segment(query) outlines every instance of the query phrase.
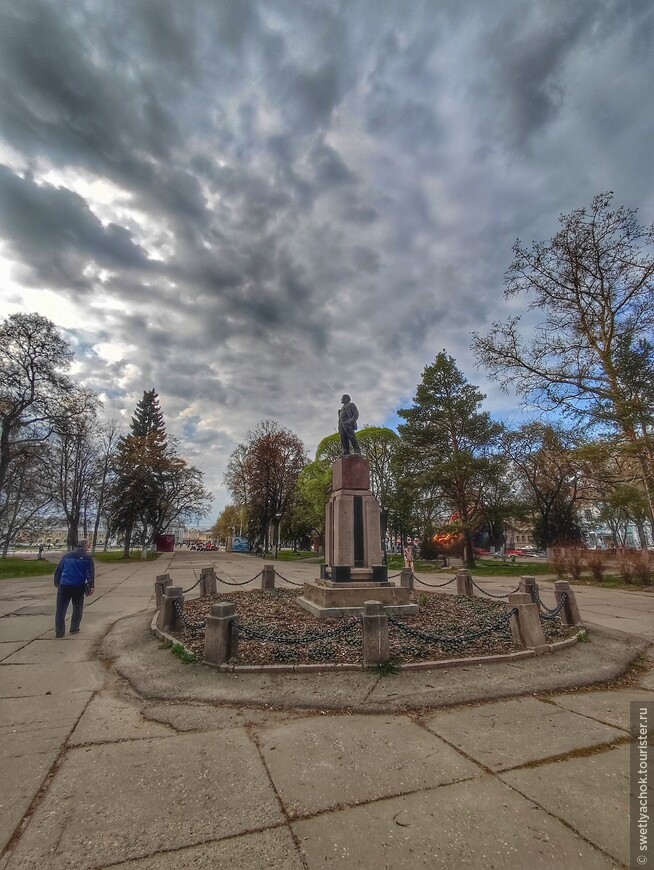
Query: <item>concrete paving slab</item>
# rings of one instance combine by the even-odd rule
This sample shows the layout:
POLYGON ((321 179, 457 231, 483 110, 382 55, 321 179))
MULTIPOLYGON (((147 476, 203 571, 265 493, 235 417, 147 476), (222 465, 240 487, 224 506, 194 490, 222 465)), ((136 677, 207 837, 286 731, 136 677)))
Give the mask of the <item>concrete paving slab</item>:
POLYGON ((4 848, 15 829, 26 812, 60 751, 62 745, 90 697, 87 692, 72 696, 49 696, 33 698, 17 698, 8 703, 0 704, 0 814, 0 851, 4 848))
POLYGON ((54 618, 56 607, 56 601, 39 604, 38 603, 22 607, 13 612, 16 616, 37 615, 47 615, 54 618))
POLYGON ((12 600, 6 599, 0 602, 0 618, 6 615, 14 613, 16 609, 20 608, 20 604, 12 600))
POLYGON ((0 662, 5 660, 19 650, 25 645, 25 641, 17 641, 15 642, 0 642, 0 662))
POLYGON ((460 709, 440 712, 424 720, 425 726, 485 766, 496 771, 512 768, 523 764, 626 737, 623 731, 588 719, 533 698, 522 698, 460 709))
MULTIPOLYGON (((654 701, 654 694, 650 692, 627 689, 619 689, 552 696, 549 700, 559 706, 592 719, 624 730, 629 733, 630 725, 630 702, 645 700, 651 705, 654 701)), ((654 722, 651 729, 654 730, 654 722)))
POLYGON ((53 618, 41 616, 5 616, 0 619, 0 641, 5 642, 27 640, 31 640, 43 634, 53 627, 53 618))
POLYGON ((606 752, 588 757, 571 759, 554 764, 502 774, 500 778, 557 817, 562 818, 583 836, 624 864, 629 864, 628 820, 629 814, 629 746, 620 746, 606 752))
POLYGON ((420 727, 407 717, 347 716, 343 717, 312 717, 280 726, 261 727, 256 730, 260 747, 274 783, 290 817, 309 814, 344 805, 353 805, 391 795, 430 787, 480 775, 479 768, 420 727))
POLYGON ((72 746, 88 743, 113 742, 123 740, 159 737, 168 737, 175 733, 173 729, 166 725, 145 720, 142 716, 138 705, 126 701, 107 691, 96 695, 88 706, 67 743, 72 746))
POLYGON ((231 729, 223 733, 196 734, 72 749, 67 754, 51 786, 22 835, 6 866, 12 870, 24 870, 40 866, 53 870, 72 867, 83 870, 149 856, 157 851, 181 848, 284 823, 283 816, 255 746, 243 731, 231 729))
POLYGON ((194 870, 222 868, 233 870, 253 870, 253 868, 274 868, 274 870, 303 870, 303 864, 291 835, 286 827, 253 834, 244 835, 236 839, 230 839, 174 851, 167 853, 158 853, 148 858, 111 866, 111 870, 194 870))
POLYGON ((90 691, 72 695, 55 695, 15 698, 0 705, 0 757, 13 757, 40 753, 61 747, 91 697, 90 691))
POLYGON ((54 762, 58 754, 58 747, 49 752, 26 756, 2 759, 2 775, 0 779, 0 853, 4 849, 26 812, 54 762))
POLYGON ((0 698, 12 698, 28 696, 71 694, 92 691, 101 687, 103 676, 101 666, 95 662, 69 662, 64 669, 56 669, 50 666, 40 665, 10 665, 3 662, 0 666, 0 698))
POLYGON ((654 670, 650 670, 647 674, 642 675, 638 682, 639 686, 645 689, 654 691, 654 670))
POLYGON ((152 604, 154 600, 152 596, 132 596, 128 598, 125 596, 119 595, 111 596, 107 595, 93 601, 86 609, 94 613, 115 613, 117 617, 122 614, 132 613, 144 610, 153 610, 152 604))
POLYGON ((63 639, 57 639, 56 644, 53 638, 47 639, 38 639, 26 644, 21 644, 20 650, 4 660, 8 664, 47 664, 53 667, 65 662, 77 662, 88 661, 92 656, 92 651, 95 641, 88 633, 71 636, 67 636, 63 639))
POLYGON ((292 822, 292 827, 299 839, 309 870, 328 868, 375 868, 379 870, 398 870, 471 868, 505 870, 551 870, 555 868, 583 868, 587 870, 615 870, 614 863, 550 816, 492 777, 485 776, 473 780, 319 816, 312 819, 292 822))
POLYGON ((295 712, 278 712, 264 709, 221 706, 178 704, 154 704, 143 708, 141 712, 145 719, 170 725, 177 731, 208 731, 221 729, 227 727, 241 727, 252 724, 283 723, 306 714, 295 712))

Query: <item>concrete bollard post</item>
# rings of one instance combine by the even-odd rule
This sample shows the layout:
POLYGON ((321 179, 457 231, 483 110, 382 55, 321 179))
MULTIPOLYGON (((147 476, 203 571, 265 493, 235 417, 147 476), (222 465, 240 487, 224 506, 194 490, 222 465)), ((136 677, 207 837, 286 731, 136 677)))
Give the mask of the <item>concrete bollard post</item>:
POLYGON ((225 602, 212 605, 211 612, 206 619, 204 654, 204 660, 209 663, 216 664, 222 664, 237 656, 238 652, 238 635, 233 629, 238 622, 235 607, 232 603, 225 602))
POLYGON ((516 645, 533 650, 537 653, 542 653, 548 651, 540 616, 538 605, 533 603, 528 593, 514 593, 508 596, 509 607, 517 609, 517 613, 510 618, 510 626, 513 640, 516 645))
POLYGON ((163 596, 162 587, 164 589, 172 585, 172 580, 168 574, 165 574, 156 576, 155 585, 155 595, 156 609, 161 609, 161 601, 163 596))
POLYGON ((414 576, 412 570, 409 568, 402 568, 400 574, 400 586, 412 590, 414 589, 414 576))
POLYGON ((181 587, 168 586, 162 598, 158 621, 158 628, 163 632, 174 630, 178 625, 180 621, 175 609, 175 603, 177 600, 183 610, 184 602, 183 591, 181 587))
POLYGON ((199 590, 200 588, 200 596, 215 595, 217 590, 216 582, 217 580, 214 568, 212 567, 206 567, 201 570, 199 590))
POLYGON ((261 590, 274 589, 275 587, 275 569, 273 564, 266 564, 263 569, 261 581, 261 590))
POLYGON ((458 569, 456 577, 456 585, 457 595, 472 598, 473 594, 472 579, 470 573, 467 569, 458 569))
POLYGON ((388 661, 390 656, 388 625, 388 620, 381 602, 372 600, 364 602, 363 622, 363 660, 365 667, 388 661))
POLYGON ((529 576, 525 575, 520 577, 519 586, 519 592, 529 594, 533 603, 538 603, 538 585, 534 576, 529 576))
POLYGON ((557 608, 560 604, 564 592, 567 597, 566 601, 560 613, 562 624, 574 626, 577 625, 583 625, 576 600, 575 592, 571 588, 569 582, 565 581, 556 581, 554 585, 556 602, 557 608))

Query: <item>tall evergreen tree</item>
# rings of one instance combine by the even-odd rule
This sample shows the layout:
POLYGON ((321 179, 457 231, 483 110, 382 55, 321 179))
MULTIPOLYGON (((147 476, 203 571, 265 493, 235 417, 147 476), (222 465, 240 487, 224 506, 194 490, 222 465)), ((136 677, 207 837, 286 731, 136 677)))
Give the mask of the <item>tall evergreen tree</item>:
POLYGON ((125 556, 129 555, 134 530, 138 530, 143 554, 160 533, 175 520, 206 514, 211 497, 202 483, 202 473, 178 455, 175 444, 168 439, 157 393, 153 390, 144 391, 143 397, 137 405, 133 416, 130 433, 119 442, 114 468, 115 476, 111 492, 111 525, 125 534, 125 556))
POLYGON ((119 441, 115 462, 115 477, 112 493, 113 510, 112 525, 124 533, 124 556, 129 557, 134 529, 137 524, 141 527, 141 546, 145 545, 148 528, 152 523, 154 506, 161 500, 161 475, 167 463, 166 456, 168 444, 163 417, 156 390, 144 391, 142 398, 137 405, 131 421, 131 432, 119 441))
POLYGON ((154 388, 148 391, 144 390, 143 397, 136 406, 135 412, 131 420, 131 435, 138 436, 157 435, 157 439, 163 443, 166 439, 165 424, 159 402, 159 398, 154 388))
POLYGON ((404 464, 405 478, 416 493, 426 489, 438 489, 446 507, 450 510, 464 538, 466 565, 474 568, 473 532, 483 521, 486 488, 495 480, 498 460, 495 449, 503 427, 492 421, 489 413, 479 410, 485 397, 478 388, 468 383, 452 357, 443 350, 433 364, 425 368, 411 408, 398 410, 398 415, 407 421, 398 427, 402 443, 400 457, 404 464))

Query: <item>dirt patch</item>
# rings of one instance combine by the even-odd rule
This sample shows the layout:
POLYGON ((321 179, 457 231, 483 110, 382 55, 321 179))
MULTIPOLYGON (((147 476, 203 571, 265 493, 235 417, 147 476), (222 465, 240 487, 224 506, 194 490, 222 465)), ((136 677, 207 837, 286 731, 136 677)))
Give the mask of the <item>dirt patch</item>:
MULTIPOLYGON (((280 663, 323 663, 362 664, 362 632, 360 620, 352 617, 318 620, 297 604, 298 592, 277 589, 267 591, 258 590, 223 593, 186 602, 185 615, 189 623, 202 624, 214 603, 229 601, 234 604, 243 630, 240 636, 237 663, 255 665, 280 663), (266 639, 245 638, 247 628, 264 635, 266 639)), ((519 649, 512 642, 507 615, 509 608, 503 603, 477 598, 472 599, 436 593, 411 592, 411 602, 421 606, 418 615, 392 620, 389 629, 391 656, 396 663, 404 663, 511 653, 519 649)), ((173 633, 185 647, 202 659, 204 647, 204 628, 185 627, 173 633)), ((558 620, 543 620, 546 642, 551 643, 572 636, 577 630, 562 626, 558 620)))

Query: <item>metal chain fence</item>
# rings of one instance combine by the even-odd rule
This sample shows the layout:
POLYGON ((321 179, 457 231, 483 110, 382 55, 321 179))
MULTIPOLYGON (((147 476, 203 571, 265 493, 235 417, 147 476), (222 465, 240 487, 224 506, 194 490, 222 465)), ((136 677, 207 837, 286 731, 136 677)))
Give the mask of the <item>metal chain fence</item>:
POLYGON ((414 581, 420 584, 429 588, 441 588, 451 584, 455 582, 456 576, 442 583, 429 583, 420 579, 412 572, 412 577, 414 581))
POLYGON ((184 594, 185 594, 191 591, 199 585, 201 581, 202 577, 198 578, 195 569, 193 569, 194 576, 197 578, 195 583, 190 587, 187 589, 182 590, 184 594))
POLYGON ((304 582, 299 582, 291 580, 287 578, 282 575, 275 569, 275 575, 284 582, 288 583, 293 586, 300 587, 304 587, 304 582))
POLYGON ((509 619, 518 612, 516 607, 502 616, 502 618, 492 625, 478 631, 459 635, 451 635, 435 634, 412 628, 394 617, 388 615, 388 621, 404 634, 422 641, 423 643, 445 647, 452 646, 462 646, 480 637, 495 633, 499 633, 507 630, 509 619))
POLYGON ((217 576, 217 580, 221 583, 223 583, 226 585, 236 587, 244 586, 252 582, 262 576, 263 570, 258 573, 258 574, 251 578, 244 581, 240 581, 228 580, 223 577, 217 576))
POLYGON ((480 586, 471 578, 472 585, 481 592, 485 595, 491 598, 498 599, 503 599, 508 597, 509 595, 514 594, 520 590, 520 584, 515 589, 508 593, 491 593, 484 589, 480 586))
POLYGON ((175 612, 187 629, 191 631, 199 631, 206 628, 206 620, 199 622, 194 622, 185 614, 180 602, 179 599, 174 599, 173 605, 175 612))
POLYGON ((540 598, 538 592, 536 592, 536 602, 539 606, 541 613, 541 618, 546 619, 555 619, 564 607, 568 597, 566 592, 562 593, 560 603, 553 609, 546 608, 540 598))
POLYGON ((316 643, 328 638, 333 638, 345 635, 357 629, 361 623, 360 617, 356 617, 343 625, 321 632, 314 631, 299 635, 289 635, 276 632, 265 631, 255 627, 238 624, 237 628, 239 635, 246 639, 251 639, 287 645, 301 645, 316 643))

